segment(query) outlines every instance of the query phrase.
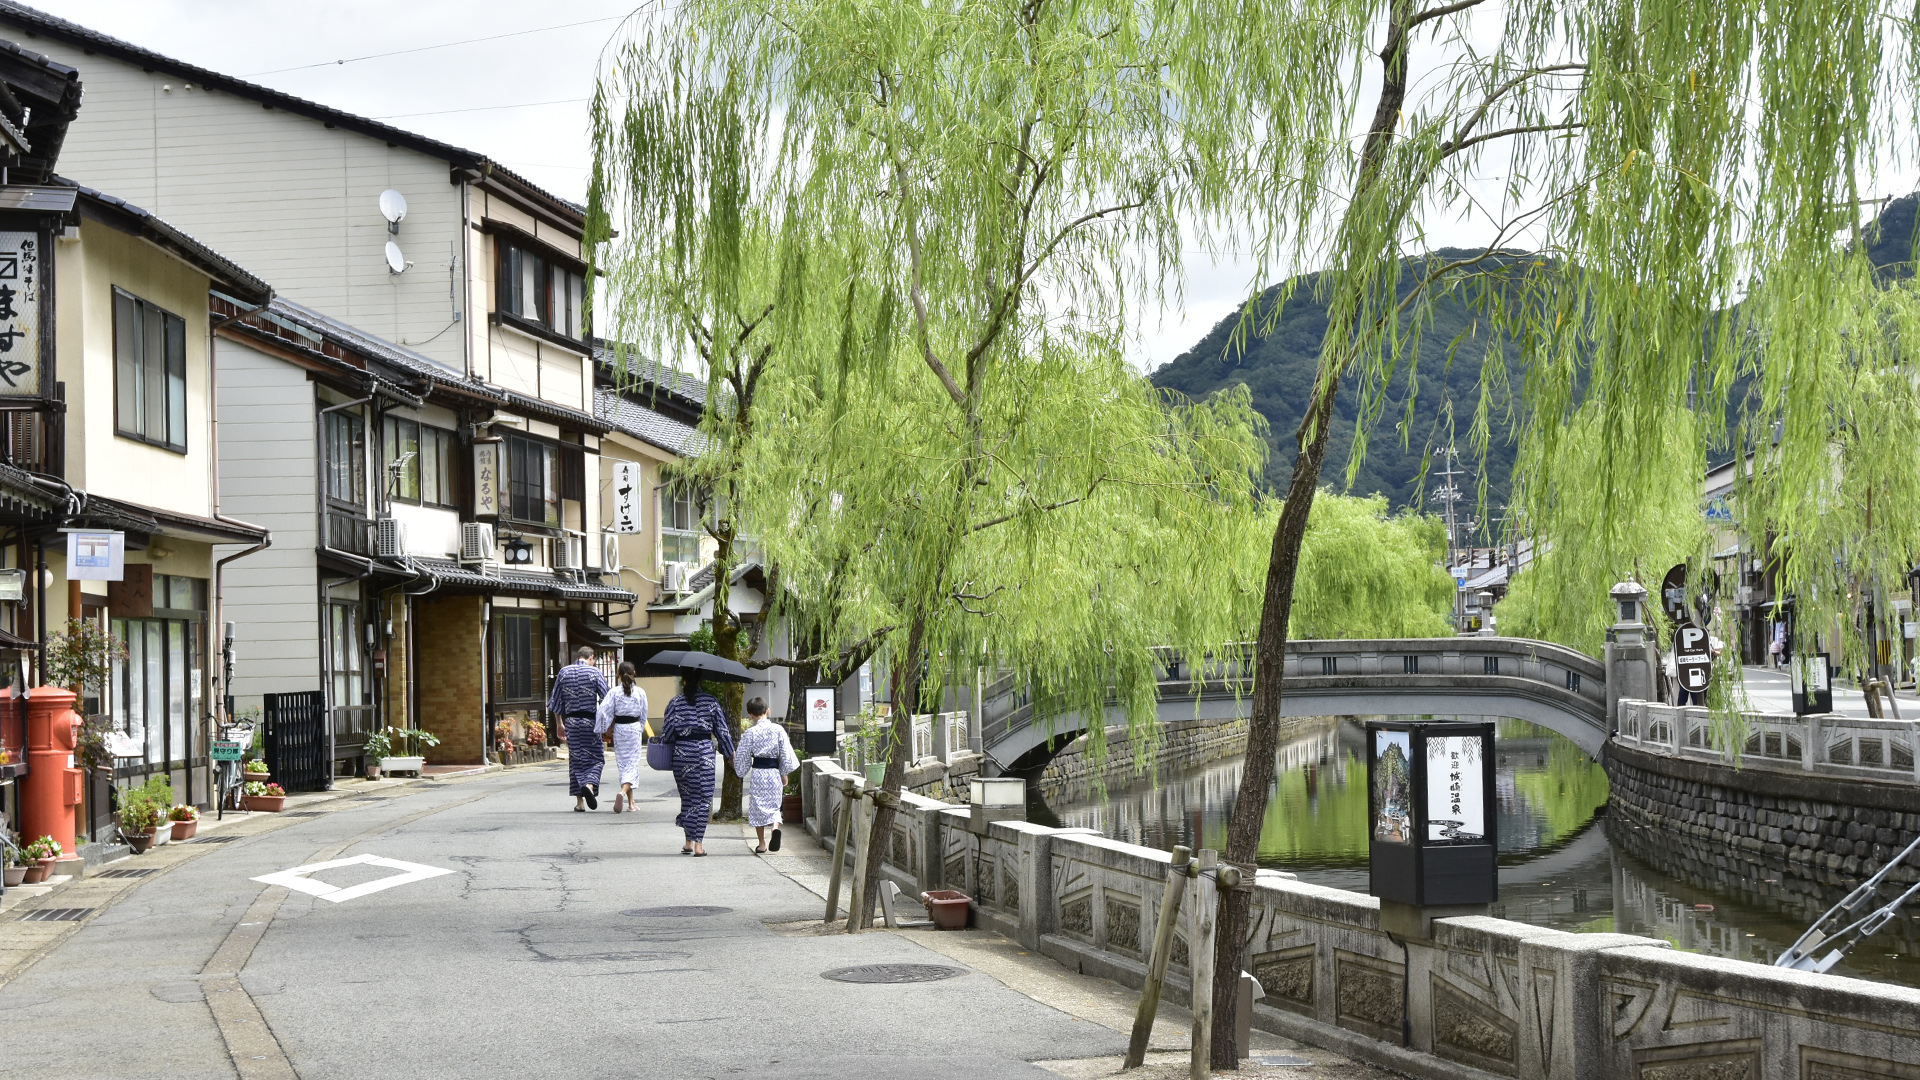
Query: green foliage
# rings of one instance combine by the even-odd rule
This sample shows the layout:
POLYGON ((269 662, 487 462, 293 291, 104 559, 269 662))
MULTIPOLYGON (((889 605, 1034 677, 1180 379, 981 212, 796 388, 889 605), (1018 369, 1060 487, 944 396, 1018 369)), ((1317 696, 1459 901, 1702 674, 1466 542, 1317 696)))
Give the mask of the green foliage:
POLYGON ((59 858, 63 853, 62 845, 48 834, 43 836, 25 846, 21 853, 24 860, 29 861, 48 858, 59 858))
POLYGON ((95 621, 70 619, 64 631, 56 631, 49 635, 43 658, 43 675, 49 685, 64 687, 84 686, 98 693, 112 674, 112 664, 126 660, 127 649, 95 621))
POLYGON ((174 795, 168 778, 164 775, 154 775, 142 786, 123 789, 119 794, 119 805, 116 815, 116 823, 122 834, 144 833, 160 827, 175 804, 174 795))
POLYGON ((1441 565, 1446 550, 1444 525, 1434 517, 1409 513, 1389 514, 1385 496, 1347 497, 1322 492, 1313 505, 1288 632, 1289 638, 1381 638, 1446 636, 1455 632, 1451 617, 1456 586, 1441 565))

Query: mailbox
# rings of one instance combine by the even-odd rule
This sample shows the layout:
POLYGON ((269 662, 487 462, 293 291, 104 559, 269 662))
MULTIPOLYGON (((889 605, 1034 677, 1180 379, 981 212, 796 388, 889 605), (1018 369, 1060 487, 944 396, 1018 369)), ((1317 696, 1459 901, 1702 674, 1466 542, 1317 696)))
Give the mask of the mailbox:
POLYGON ((1367 725, 1370 827, 1369 892, 1380 899, 1418 907, 1441 907, 1492 903, 1497 897, 1498 867, 1493 724, 1486 722, 1372 722, 1367 725))

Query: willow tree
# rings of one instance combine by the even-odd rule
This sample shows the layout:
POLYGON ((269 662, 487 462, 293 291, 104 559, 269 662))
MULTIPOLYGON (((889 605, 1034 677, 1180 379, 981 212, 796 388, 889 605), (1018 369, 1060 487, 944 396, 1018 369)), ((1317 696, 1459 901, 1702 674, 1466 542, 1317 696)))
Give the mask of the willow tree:
MULTIPOLYGON (((1247 763, 1229 827, 1227 860, 1251 871, 1273 769, 1288 616, 1340 384, 1378 388, 1411 356, 1433 301, 1452 292, 1474 298, 1492 330, 1515 344, 1527 373, 1523 435, 1536 499, 1579 477, 1601 491, 1597 517, 1541 516, 1585 532, 1616 530, 1677 483, 1694 490, 1696 478, 1670 474, 1669 439, 1724 444, 1727 395, 1741 374, 1758 370, 1760 388, 1749 414, 1786 429, 1765 470, 1773 492, 1750 501, 1792 544, 1787 584, 1820 577, 1819 517, 1836 503, 1834 446, 1863 380, 1893 363, 1863 316, 1870 287, 1858 246, 1843 242, 1879 166, 1912 145, 1915 10, 1853 0, 1589 0, 1571 5, 1534 0, 1306 0, 1264 17, 1226 18, 1196 9, 1221 30, 1216 50, 1183 79, 1240 87, 1253 104, 1221 118, 1250 150, 1254 198, 1240 202, 1242 224, 1274 261, 1313 267, 1330 315, 1284 511, 1274 533, 1259 641, 1247 763), (1423 256, 1428 226, 1466 213, 1480 216, 1492 241, 1479 253, 1442 261, 1423 256), (1563 437, 1576 415, 1594 436, 1582 443, 1563 437)), ((1216 960, 1214 1065, 1233 1067, 1232 1005, 1238 954, 1249 929, 1250 893, 1224 893, 1216 960)), ((1868 561, 1913 549, 1920 501, 1890 480, 1879 498, 1900 502, 1900 543, 1854 547, 1868 561)), ((1535 536, 1546 548, 1565 536, 1535 536)))
MULTIPOLYGON (((622 392, 656 381, 682 365, 703 372, 707 382, 699 451, 669 466, 670 482, 693 497, 704 530, 714 543, 711 640, 716 655, 745 660, 754 646, 731 602, 731 584, 743 557, 741 464, 753 441, 759 389, 781 338, 806 315, 812 292, 804 286, 806 245, 790 202, 781 200, 781 173, 765 149, 770 135, 765 116, 739 110, 726 85, 686 84, 656 62, 643 41, 629 41, 608 56, 590 107, 595 153, 589 193, 589 257, 607 302, 595 313, 599 331, 612 342, 613 380, 622 392)), ((719 815, 722 820, 741 816, 742 780, 724 769, 719 815)), ((736 740, 741 735, 742 686, 727 682, 721 692, 736 740)))

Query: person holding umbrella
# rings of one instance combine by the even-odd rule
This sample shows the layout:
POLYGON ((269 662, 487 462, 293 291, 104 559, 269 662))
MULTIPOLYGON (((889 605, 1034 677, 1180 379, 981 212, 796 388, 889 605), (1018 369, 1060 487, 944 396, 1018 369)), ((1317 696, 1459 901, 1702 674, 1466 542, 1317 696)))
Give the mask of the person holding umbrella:
POLYGON ((705 857, 704 836, 710 817, 716 775, 715 751, 730 760, 735 752, 729 723, 719 699, 700 688, 702 680, 751 682, 751 675, 742 664, 703 652, 669 651, 656 654, 650 664, 656 668, 674 668, 682 681, 683 691, 667 705, 660 738, 672 748, 672 767, 682 807, 675 821, 684 830, 683 854, 705 857))

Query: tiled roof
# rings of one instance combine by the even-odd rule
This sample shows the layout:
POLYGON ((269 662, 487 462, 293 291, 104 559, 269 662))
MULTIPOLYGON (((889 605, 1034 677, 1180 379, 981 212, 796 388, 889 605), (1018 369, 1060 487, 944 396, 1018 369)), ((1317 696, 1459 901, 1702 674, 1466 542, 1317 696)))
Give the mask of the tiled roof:
POLYGON ((435 140, 422 135, 173 58, 11 0, 0 0, 0 21, 16 22, 46 36, 137 64, 144 69, 170 72, 212 89, 221 90, 334 126, 421 152, 461 167, 476 168, 503 177, 510 187, 520 188, 536 201, 547 203, 565 215, 583 219, 584 207, 558 197, 477 152, 435 140))
POLYGON ((49 181, 52 185, 71 187, 87 202, 127 217, 142 236, 194 265, 251 304, 264 303, 273 293, 271 286, 215 250, 154 214, 122 199, 56 176, 49 181))
POLYGON ((597 416, 616 430, 683 457, 697 456, 704 452, 706 440, 697 428, 667 417, 637 401, 602 387, 595 390, 595 411, 597 416))
MULTIPOLYGON (((620 380, 623 384, 656 387, 666 392, 683 398, 696 407, 704 406, 707 398, 707 380, 654 360, 641 356, 636 349, 629 348, 624 358, 625 369, 620 380)), ((608 377, 614 377, 617 363, 622 359, 617 345, 602 338, 591 338, 594 360, 608 377)))
POLYGON ((637 595, 624 589, 581 582, 547 573, 499 569, 486 572, 448 560, 425 557, 411 557, 409 561, 439 579, 444 584, 465 589, 481 590, 500 595, 542 596, 591 602, 636 603, 637 595))

